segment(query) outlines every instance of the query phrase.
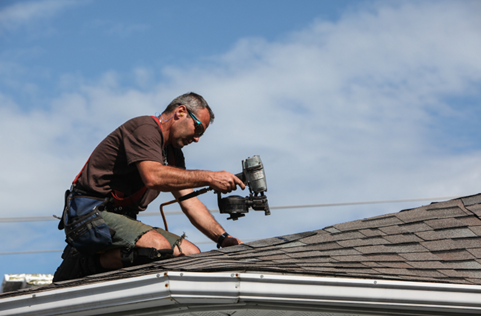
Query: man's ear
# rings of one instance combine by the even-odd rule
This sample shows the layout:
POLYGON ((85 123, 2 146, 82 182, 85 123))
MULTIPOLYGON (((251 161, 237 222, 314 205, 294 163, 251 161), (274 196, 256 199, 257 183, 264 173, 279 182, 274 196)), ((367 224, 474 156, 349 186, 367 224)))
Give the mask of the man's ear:
POLYGON ((176 114, 180 117, 184 116, 186 114, 187 110, 186 106, 185 105, 181 105, 179 106, 178 106, 176 114))

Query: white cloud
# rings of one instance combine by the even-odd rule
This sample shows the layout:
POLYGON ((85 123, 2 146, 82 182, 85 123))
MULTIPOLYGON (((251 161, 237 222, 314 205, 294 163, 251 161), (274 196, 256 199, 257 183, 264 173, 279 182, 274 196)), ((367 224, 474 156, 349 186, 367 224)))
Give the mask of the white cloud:
MULTIPOLYGON (((134 116, 160 112, 175 96, 188 91, 201 92, 212 106, 217 118, 200 142, 184 149, 190 167, 240 172, 240 160, 255 154, 260 154, 266 167, 270 205, 285 205, 445 196, 480 192, 481 150, 467 147, 462 154, 440 147, 439 132, 455 110, 462 122, 468 110, 461 104, 446 101, 446 97, 474 94, 481 81, 481 59, 475 52, 480 51, 478 2, 443 1, 439 2, 382 2, 366 11, 349 13, 335 23, 319 22, 278 42, 268 42, 261 39, 242 39, 228 52, 210 60, 208 65, 194 65, 190 68, 171 67, 163 70, 163 77, 169 79, 148 90, 153 70, 141 68, 132 70, 141 89, 119 86, 119 74, 108 72, 94 84, 68 78, 68 86, 79 81, 79 87, 72 92, 59 95, 47 111, 21 112, 6 95, 0 109, 0 145, 9 152, 0 158, 2 217, 14 214, 43 215, 61 211, 62 192, 79 170, 95 145, 119 124, 134 116)), ((251 214, 235 223, 226 224, 230 231, 261 231, 268 236, 301 231, 386 212, 385 206, 351 208, 347 211, 314 211, 301 214, 283 211, 266 218, 251 214)), ((214 195, 202 197, 210 207, 216 207, 214 195)))
POLYGON ((42 19, 51 17, 58 13, 62 10, 66 8, 79 3, 77 0, 45 0, 41 1, 28 1, 18 2, 5 8, 0 11, 0 35, 3 31, 15 29, 38 19, 42 19))

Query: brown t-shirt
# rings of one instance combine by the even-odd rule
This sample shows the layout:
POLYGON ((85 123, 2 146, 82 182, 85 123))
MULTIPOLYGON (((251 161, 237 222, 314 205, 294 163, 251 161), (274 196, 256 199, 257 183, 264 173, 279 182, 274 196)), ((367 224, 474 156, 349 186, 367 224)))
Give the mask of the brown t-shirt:
MULTIPOLYGON (((164 164, 164 158, 162 150, 164 142, 160 126, 154 117, 148 116, 141 116, 128 121, 116 129, 101 142, 93 152, 78 180, 77 184, 80 189, 97 195, 108 196, 114 189, 123 193, 125 197, 130 196, 144 187, 143 182, 136 166, 136 162, 145 161, 154 161, 164 164)), ((185 163, 182 151, 171 146, 166 146, 165 151, 169 165, 185 169, 185 163)), ((160 191, 147 189, 143 196, 133 207, 141 211, 145 210, 148 204, 159 195, 160 191)))

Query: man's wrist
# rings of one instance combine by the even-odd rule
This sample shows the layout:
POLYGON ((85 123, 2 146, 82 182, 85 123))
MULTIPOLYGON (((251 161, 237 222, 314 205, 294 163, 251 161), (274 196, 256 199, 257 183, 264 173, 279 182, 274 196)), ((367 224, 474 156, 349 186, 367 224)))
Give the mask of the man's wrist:
POLYGON ((229 234, 226 232, 225 232, 220 236, 219 237, 217 243, 217 247, 218 249, 222 247, 222 244, 226 238, 227 238, 229 234))

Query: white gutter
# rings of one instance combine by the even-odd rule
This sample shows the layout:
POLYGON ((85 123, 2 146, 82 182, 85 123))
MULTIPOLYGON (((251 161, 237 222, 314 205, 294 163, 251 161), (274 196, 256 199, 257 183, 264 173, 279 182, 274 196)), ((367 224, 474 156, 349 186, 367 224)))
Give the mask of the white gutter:
POLYGON ((169 271, 137 277, 51 290, 7 298, 0 299, 0 315, 102 315, 110 313, 128 315, 133 312, 144 315, 171 315, 201 311, 266 310, 318 312, 365 314, 401 315, 406 314, 438 315, 447 313, 455 315, 481 315, 481 286, 376 280, 366 280, 255 273, 198 273, 169 271))

